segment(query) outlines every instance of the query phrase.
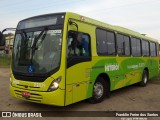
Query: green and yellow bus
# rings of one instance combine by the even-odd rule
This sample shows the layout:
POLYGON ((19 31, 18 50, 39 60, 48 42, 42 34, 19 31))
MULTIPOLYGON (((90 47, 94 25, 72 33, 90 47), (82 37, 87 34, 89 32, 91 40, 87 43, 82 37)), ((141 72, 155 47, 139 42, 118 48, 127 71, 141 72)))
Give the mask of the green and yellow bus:
POLYGON ((59 106, 65 106, 83 100, 87 99, 92 103, 98 103, 104 100, 105 97, 109 97, 111 91, 133 84, 138 83, 142 86, 146 86, 148 80, 158 75, 159 71, 158 50, 158 44, 157 40, 153 39, 134 31, 122 27, 110 25, 90 18, 73 13, 68 12, 64 13, 60 13, 41 15, 25 19, 19 22, 16 30, 13 50, 11 67, 10 86, 10 93, 15 97, 26 101, 59 106))

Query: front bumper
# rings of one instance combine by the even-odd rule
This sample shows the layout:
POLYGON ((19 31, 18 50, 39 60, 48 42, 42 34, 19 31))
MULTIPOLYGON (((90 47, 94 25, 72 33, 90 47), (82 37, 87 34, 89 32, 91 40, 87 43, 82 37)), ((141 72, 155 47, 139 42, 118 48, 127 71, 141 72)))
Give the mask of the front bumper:
POLYGON ((11 95, 17 98, 28 101, 38 103, 51 105, 60 106, 64 106, 65 104, 64 105, 64 100, 65 90, 58 89, 52 92, 40 91, 25 90, 23 89, 14 87, 10 85, 10 91, 11 95), (23 91, 28 92, 30 93, 30 97, 26 98, 22 96, 22 92, 25 92, 23 91))

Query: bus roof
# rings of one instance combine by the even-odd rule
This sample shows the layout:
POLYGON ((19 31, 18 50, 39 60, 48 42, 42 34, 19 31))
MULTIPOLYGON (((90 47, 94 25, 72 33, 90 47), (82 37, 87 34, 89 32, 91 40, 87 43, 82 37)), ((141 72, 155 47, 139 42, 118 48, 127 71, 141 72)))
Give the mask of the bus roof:
POLYGON ((159 41, 153 38, 151 38, 142 34, 141 34, 138 32, 125 28, 120 26, 112 25, 102 22, 101 22, 97 20, 95 20, 91 18, 87 17, 74 13, 70 12, 66 12, 66 13, 69 17, 70 18, 71 18, 82 21, 87 23, 92 24, 99 27, 105 28, 112 31, 116 31, 115 32, 124 34, 138 38, 140 38, 146 40, 154 41, 158 42, 159 41))

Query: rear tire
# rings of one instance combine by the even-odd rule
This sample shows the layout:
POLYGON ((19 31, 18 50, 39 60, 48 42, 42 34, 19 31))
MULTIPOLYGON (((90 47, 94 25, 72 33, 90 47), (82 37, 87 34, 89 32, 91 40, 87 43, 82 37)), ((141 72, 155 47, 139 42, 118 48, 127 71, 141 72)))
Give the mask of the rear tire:
POLYGON ((92 97, 88 99, 89 102, 93 104, 102 102, 106 96, 106 95, 109 96, 108 93, 110 93, 108 89, 107 90, 108 86, 107 88, 108 85, 107 85, 105 80, 101 77, 98 77, 95 83, 94 82, 93 91, 92 97))
POLYGON ((140 86, 145 87, 147 85, 148 81, 148 72, 145 70, 144 70, 142 75, 142 79, 139 83, 140 86))

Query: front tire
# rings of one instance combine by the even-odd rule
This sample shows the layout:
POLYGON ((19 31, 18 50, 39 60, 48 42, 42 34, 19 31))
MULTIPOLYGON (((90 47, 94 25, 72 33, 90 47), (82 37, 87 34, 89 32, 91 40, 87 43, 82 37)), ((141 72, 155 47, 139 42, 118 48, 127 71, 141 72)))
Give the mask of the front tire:
POLYGON ((107 93, 108 89, 107 91, 107 86, 106 82, 102 77, 98 77, 95 83, 94 82, 93 91, 92 97, 88 99, 90 103, 94 103, 93 104, 102 102, 106 96, 108 92, 107 93))
POLYGON ((147 85, 148 81, 148 72, 145 70, 144 70, 142 75, 142 79, 139 83, 140 86, 145 87, 147 85))

